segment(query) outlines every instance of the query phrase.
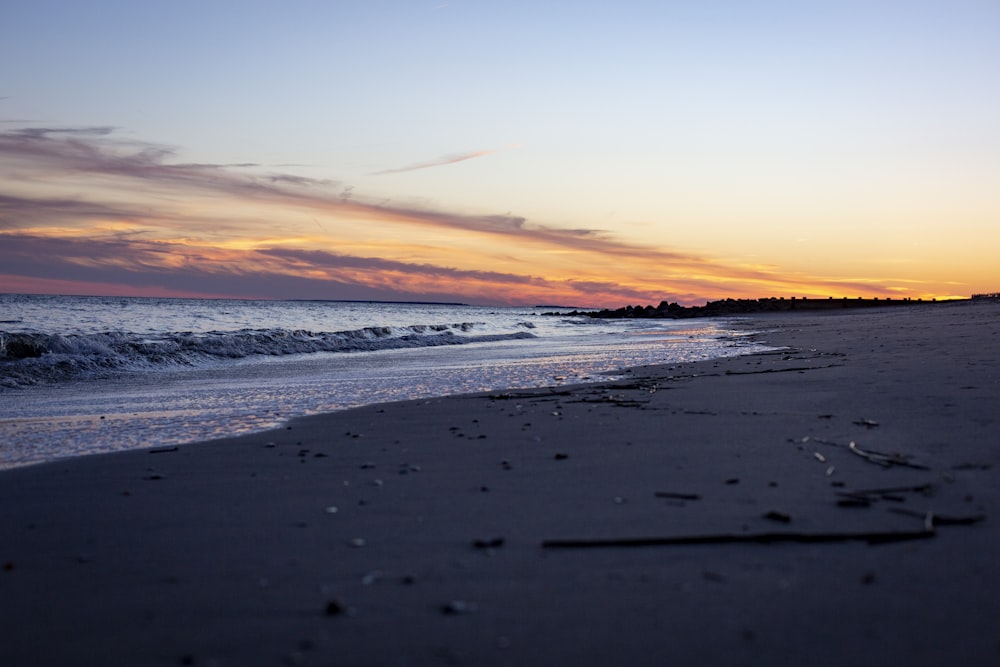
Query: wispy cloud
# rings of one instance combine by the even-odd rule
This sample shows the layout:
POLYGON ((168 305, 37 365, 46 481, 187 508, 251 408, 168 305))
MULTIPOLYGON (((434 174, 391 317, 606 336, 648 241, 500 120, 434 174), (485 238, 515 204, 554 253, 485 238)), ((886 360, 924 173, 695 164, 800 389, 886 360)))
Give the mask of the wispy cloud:
MULTIPOLYGON (((269 170, 257 163, 187 163, 177 160, 177 151, 163 145, 119 139, 114 128, 98 126, 85 128, 35 127, 0 132, 0 266, 6 274, 42 279, 85 280, 96 283, 224 295, 319 298, 424 298, 481 302, 607 304, 655 302, 662 298, 684 299, 684 295, 734 296, 788 292, 788 288, 836 285, 808 276, 784 276, 772 267, 727 265, 695 254, 623 241, 602 229, 553 227, 512 214, 474 214, 368 198, 340 182, 269 170)), ((410 167, 423 168, 489 154, 483 150, 410 167)))
POLYGON ((446 155, 433 160, 415 163, 405 166, 397 168, 393 168, 377 171, 370 174, 374 176, 403 173, 435 167, 448 165, 481 157, 490 155, 496 153, 496 150, 481 150, 457 154, 446 155))
MULTIPOLYGON (((230 195, 238 198, 395 221, 505 237, 585 252, 699 263, 704 261, 689 254, 668 252, 615 240, 602 230, 558 228, 530 222, 524 217, 509 214, 480 215, 464 214, 401 204, 377 203, 360 196, 345 197, 340 183, 282 173, 259 174, 234 171, 230 165, 170 163, 175 151, 167 147, 148 143, 106 140, 114 128, 95 127, 91 128, 34 128, 0 133, 0 156, 33 170, 97 174, 144 182, 149 186, 178 188, 217 195, 230 195)), ((80 200, 79 207, 91 206, 92 202, 80 200)), ((62 204, 68 206, 69 200, 60 197, 62 204)))
POLYGON ((239 251, 133 238, 124 235, 101 238, 61 238, 15 233, 0 234, 0 264, 5 274, 37 279, 53 278, 104 284, 124 284, 137 289, 157 286, 174 293, 274 298, 322 298, 480 300, 485 293, 495 302, 519 303, 528 295, 541 302, 554 295, 580 303, 600 302, 610 297, 622 300, 635 292, 627 286, 611 282, 596 284, 558 282, 539 276, 483 270, 470 270, 424 263, 416 263, 295 248, 267 248, 239 251))

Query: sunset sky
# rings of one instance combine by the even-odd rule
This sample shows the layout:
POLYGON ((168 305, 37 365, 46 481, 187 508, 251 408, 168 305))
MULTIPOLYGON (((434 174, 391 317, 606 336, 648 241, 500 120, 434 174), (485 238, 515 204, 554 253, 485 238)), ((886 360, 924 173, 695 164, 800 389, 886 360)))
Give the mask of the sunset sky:
POLYGON ((750 0, 571 2, 373 0, 323 1, 198 0, 100 1, 0 0, 0 292, 450 301, 484 304, 563 304, 589 307, 674 301, 689 305, 724 297, 811 296, 948 297, 1000 290, 1000 8, 998 0, 750 0))

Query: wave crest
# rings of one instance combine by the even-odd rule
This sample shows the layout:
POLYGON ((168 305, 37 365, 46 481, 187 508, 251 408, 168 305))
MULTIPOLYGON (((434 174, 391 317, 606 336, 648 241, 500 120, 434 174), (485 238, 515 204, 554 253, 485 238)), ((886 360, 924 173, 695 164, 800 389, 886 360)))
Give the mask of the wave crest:
POLYGON ((195 366, 255 356, 276 356, 325 352, 342 353, 437 346, 536 338, 528 331, 475 335, 476 322, 392 327, 367 327, 355 330, 331 332, 277 329, 249 329, 200 333, 180 332, 152 336, 123 332, 108 332, 93 334, 0 333, 0 386, 13 387, 41 382, 103 375, 113 372, 150 370, 181 366, 195 366))

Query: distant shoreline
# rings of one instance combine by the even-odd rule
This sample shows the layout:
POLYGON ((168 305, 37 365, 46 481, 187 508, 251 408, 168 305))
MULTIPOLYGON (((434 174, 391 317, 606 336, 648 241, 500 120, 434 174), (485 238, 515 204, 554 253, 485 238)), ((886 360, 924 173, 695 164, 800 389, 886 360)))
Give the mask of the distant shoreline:
POLYGON ((968 299, 925 300, 921 299, 864 298, 832 297, 825 298, 767 297, 756 299, 726 299, 708 302, 703 306, 683 306, 663 301, 657 306, 625 306, 614 310, 582 311, 577 310, 567 313, 545 313, 546 315, 581 316, 605 319, 628 318, 667 319, 677 319, 777 312, 806 311, 821 311, 866 308, 964 303, 976 300, 992 300, 994 295, 976 295, 968 299))

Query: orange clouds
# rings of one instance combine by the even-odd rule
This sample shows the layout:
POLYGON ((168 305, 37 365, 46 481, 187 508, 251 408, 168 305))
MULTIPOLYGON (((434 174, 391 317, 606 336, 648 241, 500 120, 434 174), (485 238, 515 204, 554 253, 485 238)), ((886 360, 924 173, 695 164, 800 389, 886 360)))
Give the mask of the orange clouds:
MULTIPOLYGON (((189 164, 172 162, 173 152, 161 146, 116 140, 108 128, 77 129, 35 128, 0 133, 0 172, 5 184, 0 194, 0 262, 6 272, 0 290, 17 291, 28 285, 119 285, 118 293, 198 294, 278 298, 433 300, 520 304, 557 303, 585 306, 609 306, 666 299, 692 303, 712 298, 790 294, 806 296, 877 295, 924 296, 903 285, 785 273, 773 267, 725 263, 681 251, 626 242, 603 230, 547 226, 516 215, 482 215, 370 200, 344 189, 338 182, 264 171, 258 164, 189 164)), ((383 172, 388 173, 449 164, 486 155, 491 151, 479 151, 383 172)))

